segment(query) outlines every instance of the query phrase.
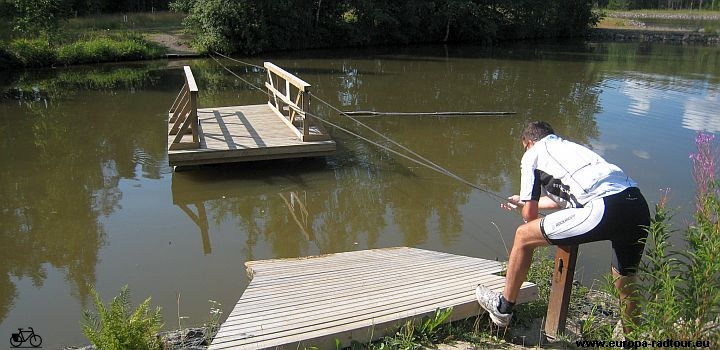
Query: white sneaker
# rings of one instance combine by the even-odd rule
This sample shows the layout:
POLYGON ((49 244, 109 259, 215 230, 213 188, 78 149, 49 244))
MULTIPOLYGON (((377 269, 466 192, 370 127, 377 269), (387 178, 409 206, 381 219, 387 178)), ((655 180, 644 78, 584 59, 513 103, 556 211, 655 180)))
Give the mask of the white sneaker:
POLYGON ((477 300, 481 307, 487 311, 494 324, 501 327, 507 327, 513 314, 512 313, 506 314, 500 313, 499 309, 501 294, 492 291, 486 287, 481 285, 478 285, 475 292, 477 300))

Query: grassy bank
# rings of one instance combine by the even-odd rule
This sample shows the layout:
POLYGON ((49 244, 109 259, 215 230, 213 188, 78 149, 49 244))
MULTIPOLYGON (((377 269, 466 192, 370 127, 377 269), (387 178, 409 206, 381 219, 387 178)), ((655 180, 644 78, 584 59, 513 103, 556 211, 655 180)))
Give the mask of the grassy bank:
POLYGON ((4 55, 0 53, 0 57, 6 56, 5 62, 0 58, 0 68, 8 68, 13 66, 32 67, 41 67, 119 61, 142 60, 162 57, 166 49, 157 44, 148 41, 138 34, 128 33, 106 34, 95 33, 61 44, 51 44, 48 40, 40 38, 34 39, 16 39, 10 42, 4 55))
POLYGON ((61 23, 57 32, 30 38, 17 36, 8 25, 0 26, 0 66, 0 70, 12 67, 41 67, 119 61, 142 60, 164 57, 167 51, 167 47, 147 39, 147 35, 155 33, 172 33, 181 31, 182 23, 182 15, 169 12, 155 12, 106 15, 72 18, 61 23))

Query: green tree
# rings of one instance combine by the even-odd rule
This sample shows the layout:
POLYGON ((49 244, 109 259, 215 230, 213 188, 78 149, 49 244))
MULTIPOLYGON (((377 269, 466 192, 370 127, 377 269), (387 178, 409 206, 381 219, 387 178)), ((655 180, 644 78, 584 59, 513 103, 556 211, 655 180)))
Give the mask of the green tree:
POLYGON ((14 12, 13 29, 25 37, 32 38, 41 36, 48 40, 57 33, 61 21, 66 18, 68 14, 67 9, 63 1, 51 0, 13 0, 12 4, 14 8, 14 12))
POLYGON ((178 0, 170 4, 171 8, 188 14, 185 23, 187 30, 196 35, 197 45, 202 51, 213 51, 253 53, 275 49, 296 49, 356 45, 401 44, 427 42, 490 42, 501 38, 511 40, 527 38, 543 38, 563 36, 582 36, 597 19, 592 10, 593 1, 587 0, 561 0, 550 2, 535 0, 443 0, 439 1, 421 0, 345 0, 332 2, 313 0, 285 0, 269 1, 247 0, 236 1, 222 0, 178 0))
POLYGON ((229 0, 215 0, 201 1, 185 0, 174 3, 172 8, 176 10, 187 11, 188 15, 184 22, 189 31, 194 34, 196 47, 201 51, 205 52, 218 51, 226 53, 237 52, 253 53, 258 52, 265 42, 263 37, 264 23, 260 21, 261 13, 252 1, 244 0, 235 1, 229 0))

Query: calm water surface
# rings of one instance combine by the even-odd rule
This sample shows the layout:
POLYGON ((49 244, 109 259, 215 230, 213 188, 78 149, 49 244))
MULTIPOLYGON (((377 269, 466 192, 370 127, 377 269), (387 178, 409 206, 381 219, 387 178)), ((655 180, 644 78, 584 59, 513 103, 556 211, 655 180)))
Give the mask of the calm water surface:
MULTIPOLYGON (((358 130, 356 124, 341 117, 319 100, 344 110, 373 110, 382 112, 515 111, 513 116, 446 118, 419 116, 363 118, 366 124, 483 188, 474 189, 330 127, 339 149, 335 156, 312 161, 287 161, 204 167, 175 173, 166 163, 166 113, 182 83, 182 64, 191 64, 200 88, 200 103, 202 107, 263 103, 267 97, 225 71, 214 60, 168 61, 2 73, 0 105, 0 224, 0 335, 8 337, 19 328, 33 327, 47 348, 87 343, 80 330, 81 309, 92 307, 87 285, 92 283, 107 300, 128 284, 135 304, 152 295, 154 305, 162 306, 167 328, 178 327, 177 315, 185 316, 184 325, 201 323, 209 317, 210 299, 220 302, 227 316, 248 282, 243 265, 246 261, 397 246, 408 246, 504 261, 520 216, 500 209, 493 193, 506 196, 518 191, 521 148, 517 136, 527 120, 547 119, 559 134, 593 148, 637 179, 651 205, 659 202, 661 188, 671 188, 671 205, 677 208, 676 223, 684 226, 693 206, 694 187, 689 158, 697 131, 720 132, 720 52, 719 48, 654 44, 584 43, 569 45, 543 45, 494 48, 432 46, 349 51, 317 51, 246 59, 257 64, 269 59, 313 85, 315 112, 343 127, 358 130)), ((583 245, 577 277, 589 285, 609 269, 609 243, 583 245)), ((260 86, 265 76, 257 70, 233 61, 221 60, 242 78, 260 86)), ((378 139, 366 131, 357 132, 378 139)))

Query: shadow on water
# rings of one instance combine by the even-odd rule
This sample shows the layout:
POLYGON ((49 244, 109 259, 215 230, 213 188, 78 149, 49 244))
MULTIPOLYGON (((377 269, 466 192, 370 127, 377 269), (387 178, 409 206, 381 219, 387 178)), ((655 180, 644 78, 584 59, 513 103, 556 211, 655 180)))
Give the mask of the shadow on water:
MULTIPOLYGON (((308 158, 288 160, 276 160, 195 166, 177 167, 172 175, 172 182, 173 198, 185 197, 198 187, 211 188, 215 190, 233 191, 232 187, 227 187, 233 183, 245 181, 259 184, 253 188, 261 191, 269 187, 278 186, 284 187, 288 186, 301 188, 309 186, 308 179, 315 175, 332 174, 324 158, 318 157, 316 158, 308 158)), ((207 195, 209 199, 215 199, 225 194, 218 192, 214 195, 209 192, 202 195, 207 195)))

